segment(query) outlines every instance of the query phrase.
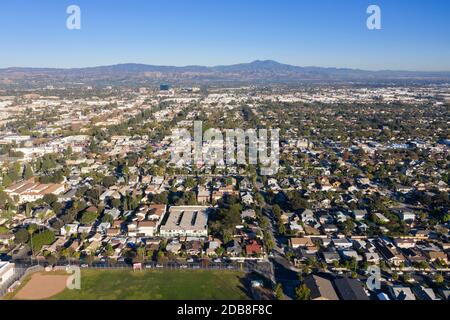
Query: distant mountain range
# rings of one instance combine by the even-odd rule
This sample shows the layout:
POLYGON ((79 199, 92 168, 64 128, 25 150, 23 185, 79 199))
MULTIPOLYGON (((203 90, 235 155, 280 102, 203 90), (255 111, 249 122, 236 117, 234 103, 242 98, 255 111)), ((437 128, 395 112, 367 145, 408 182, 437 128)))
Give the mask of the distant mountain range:
POLYGON ((403 82, 429 82, 433 83, 450 82, 450 72, 434 72, 392 71, 388 70, 378 71, 370 71, 354 69, 340 68, 302 67, 289 65, 270 60, 262 61, 258 60, 253 62, 233 65, 208 67, 202 66, 187 66, 183 67, 147 65, 143 64, 124 64, 84 68, 63 69, 41 68, 12 68, 0 69, 0 86, 20 86, 33 87, 45 85, 75 85, 79 84, 94 85, 120 84, 129 85, 156 84, 166 82, 177 84, 267 84, 291 84, 308 82, 329 83, 367 83, 390 82, 394 83, 403 82))

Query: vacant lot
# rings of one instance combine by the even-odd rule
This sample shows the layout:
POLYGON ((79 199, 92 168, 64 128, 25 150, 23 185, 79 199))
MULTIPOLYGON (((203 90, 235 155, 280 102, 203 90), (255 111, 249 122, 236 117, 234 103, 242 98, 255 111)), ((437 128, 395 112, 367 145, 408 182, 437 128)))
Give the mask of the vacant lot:
POLYGON ((204 271, 200 270, 190 271, 146 271, 138 272, 117 270, 82 270, 81 290, 66 290, 53 296, 51 299, 60 300, 216 300, 221 299, 238 300, 249 299, 246 293, 245 284, 245 274, 239 272, 225 271, 204 271))

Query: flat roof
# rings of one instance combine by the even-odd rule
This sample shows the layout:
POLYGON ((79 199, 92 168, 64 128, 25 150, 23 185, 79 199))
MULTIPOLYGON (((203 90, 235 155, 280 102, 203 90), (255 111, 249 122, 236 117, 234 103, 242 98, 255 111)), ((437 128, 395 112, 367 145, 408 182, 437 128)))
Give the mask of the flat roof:
POLYGON ((165 224, 161 226, 161 230, 197 230, 201 231, 207 228, 208 215, 208 211, 209 207, 205 206, 180 206, 178 207, 170 207, 168 215, 165 224))

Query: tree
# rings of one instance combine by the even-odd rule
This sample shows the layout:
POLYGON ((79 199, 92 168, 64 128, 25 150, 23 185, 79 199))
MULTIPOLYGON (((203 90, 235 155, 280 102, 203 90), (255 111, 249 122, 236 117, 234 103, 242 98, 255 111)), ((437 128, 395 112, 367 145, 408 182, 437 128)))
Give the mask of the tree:
POLYGON ((152 196, 150 200, 152 203, 157 204, 168 204, 168 194, 167 192, 163 192, 163 193, 155 195, 152 196))
POLYGON ((54 203, 58 201, 58 197, 56 195, 52 194, 46 194, 43 199, 47 204, 51 206, 54 203))
POLYGON ((30 203, 26 203, 25 208, 25 213, 26 217, 29 217, 27 218, 31 217, 31 207, 30 203))
POLYGON ((273 206, 272 210, 274 214, 275 217, 277 217, 277 220, 281 215, 281 210, 280 206, 276 204, 276 205, 273 206))
POLYGON ((15 242, 19 244, 26 244, 29 240, 29 234, 27 230, 25 229, 19 229, 15 234, 15 242))
POLYGON ((0 226, 0 235, 3 235, 9 233, 9 229, 3 226, 0 226))
POLYGON ((255 200, 256 202, 259 206, 263 206, 264 204, 264 200, 263 196, 259 193, 258 192, 255 196, 255 200))
POLYGON ((450 222, 450 214, 445 214, 442 219, 443 222, 445 223, 450 222))
POLYGON ((104 223, 106 222, 111 224, 112 225, 114 221, 113 215, 112 217, 110 214, 105 214, 102 218, 102 222, 104 223))
POLYGON ((42 232, 33 237, 32 240, 31 246, 34 252, 36 252, 40 250, 44 245, 48 245, 52 244, 55 240, 56 239, 55 235, 52 231, 48 230, 46 230, 42 232))
POLYGON ((185 186, 187 189, 191 189, 195 187, 195 180, 191 177, 189 177, 186 179, 185 186))
POLYGON ((275 288, 275 296, 277 300, 282 300, 284 297, 283 289, 282 285, 278 283, 275 288))
POLYGON ((111 244, 109 243, 108 243, 105 248, 105 250, 104 254, 106 257, 110 257, 114 255, 114 250, 111 244))
POLYGON ((113 198, 111 201, 111 205, 114 209, 115 208, 119 209, 121 205, 121 203, 120 199, 113 198))
POLYGON ((117 183, 117 179, 113 176, 107 176, 103 178, 102 183, 105 188, 109 188, 113 186, 117 183))
POLYGON ((31 165, 27 163, 25 166, 24 174, 23 176, 25 180, 27 180, 31 179, 34 175, 33 169, 32 169, 31 165))
POLYGON ((30 225, 27 227, 27 231, 29 235, 30 239, 30 245, 32 253, 32 258, 34 254, 33 235, 34 233, 37 229, 37 227, 35 225, 30 225))
POLYGON ((137 249, 137 253, 136 260, 139 262, 144 262, 145 260, 146 251, 144 247, 138 247, 137 249))
POLYGON ((56 264, 58 260, 56 256, 52 254, 48 254, 45 258, 49 265, 53 265, 52 266, 56 264))
POLYGON ((83 213, 83 214, 80 222, 84 225, 91 225, 97 219, 98 215, 96 212, 87 212, 83 213))
POLYGON ((70 264, 70 253, 68 249, 67 248, 63 248, 61 251, 61 256, 63 256, 66 260, 67 261, 69 262, 69 266, 70 264))
POLYGON ((0 191, 0 209, 5 209, 5 208, 11 201, 10 197, 8 196, 6 192, 2 191, 0 191))
POLYGON ((9 167, 7 175, 13 182, 19 180, 21 177, 22 168, 20 164, 21 163, 15 163, 10 167, 9 167))
POLYGON ((305 300, 311 300, 311 290, 305 285, 307 284, 303 284, 296 289, 296 299, 304 301, 305 300))
POLYGON ((278 231, 280 235, 285 235, 286 233, 286 228, 284 224, 282 222, 280 225, 279 223, 278 231))
POLYGON ((7 187, 11 186, 12 182, 13 182, 9 176, 8 175, 4 175, 3 178, 2 183, 3 187, 7 188, 7 187))
POLYGON ((437 274, 435 277, 434 281, 435 279, 435 281, 438 285, 442 285, 443 284, 445 280, 442 274, 437 274))
POLYGON ((71 146, 70 144, 66 150, 65 149, 64 155, 67 156, 71 156, 73 152, 72 144, 71 146))
POLYGON ((63 207, 63 206, 60 202, 56 201, 57 202, 53 202, 51 205, 52 210, 55 214, 59 215, 60 214, 63 207))
POLYGON ((91 265, 95 260, 95 256, 91 255, 87 255, 84 257, 84 261, 89 265, 91 265))

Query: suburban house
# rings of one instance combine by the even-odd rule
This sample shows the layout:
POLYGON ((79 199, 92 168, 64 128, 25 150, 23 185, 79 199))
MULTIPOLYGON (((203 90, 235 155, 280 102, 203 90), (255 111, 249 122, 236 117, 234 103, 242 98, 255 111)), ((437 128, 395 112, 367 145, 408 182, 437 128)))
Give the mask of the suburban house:
POLYGON ((311 293, 311 300, 339 300, 338 296, 332 285, 331 281, 319 276, 315 275, 311 275, 305 278, 304 283, 309 289, 311 293))
POLYGON ((167 206, 165 205, 150 205, 147 214, 147 220, 158 221, 158 223, 162 220, 166 212, 167 206))
POLYGON ((12 233, 7 233, 3 234, 0 234, 0 244, 3 245, 8 245, 15 239, 15 235, 12 233))
POLYGON ((227 253, 228 254, 234 257, 240 256, 242 252, 242 248, 238 241, 235 238, 227 247, 226 249, 227 253))
POLYGON ((246 219, 256 219, 256 214, 255 210, 251 209, 250 209, 243 211, 241 214, 241 218, 244 222, 245 220, 246 219))
POLYGON ((182 244, 180 242, 176 241, 171 241, 173 242, 168 243, 166 247, 166 251, 174 254, 178 254, 181 250, 182 248, 182 244))
POLYGON ((370 300, 364 289, 363 285, 360 281, 356 279, 352 279, 345 277, 344 278, 336 279, 334 281, 335 288, 337 293, 341 300, 370 300))
POLYGON ((245 247, 246 254, 249 255, 258 255, 262 253, 262 247, 257 241, 253 240, 251 240, 245 247))
POLYGON ((309 237, 305 238, 307 237, 303 238, 290 238, 289 240, 290 246, 294 249, 300 248, 304 248, 308 249, 315 248, 316 246, 312 240, 309 237))
POLYGON ((203 205, 209 203, 211 200, 211 195, 210 191, 204 188, 199 188, 197 194, 197 201, 198 203, 203 205))
POLYGON ((400 210, 397 212, 399 216, 403 221, 408 222, 414 222, 416 218, 416 216, 413 212, 406 210, 400 210))
POLYGON ((381 255, 384 260, 397 266, 399 266, 403 261, 404 263, 405 259, 403 255, 397 250, 397 248, 391 245, 386 245, 379 242, 376 242, 376 247, 378 251, 381 255))
POLYGON ((447 254, 441 251, 425 250, 424 253, 428 260, 432 262, 436 261, 437 260, 443 261, 446 263, 448 263, 448 259, 447 254))
POLYGON ((338 262, 340 261, 340 257, 339 253, 334 250, 329 250, 331 251, 326 251, 322 252, 323 257, 326 263, 329 264, 336 262, 334 261, 338 262))
POLYGON ((346 238, 341 239, 337 238, 339 239, 332 239, 332 241, 333 245, 337 248, 344 249, 348 249, 352 247, 353 246, 352 242, 346 239, 346 238))
POLYGON ((364 220, 367 216, 367 210, 354 210, 352 214, 353 214, 353 217, 357 220, 364 220))
POLYGON ((432 288, 426 288, 423 286, 416 286, 412 288, 412 290, 415 295, 419 300, 428 301, 436 300, 440 300, 436 295, 432 288))
POLYGON ((157 221, 145 220, 143 221, 139 221, 137 224, 137 236, 140 237, 154 237, 155 234, 157 229, 157 221))
POLYGON ((415 296, 411 289, 412 288, 407 287, 397 286, 390 286, 389 289, 389 293, 392 299, 395 300, 416 300, 415 296))

